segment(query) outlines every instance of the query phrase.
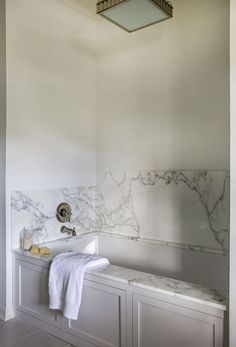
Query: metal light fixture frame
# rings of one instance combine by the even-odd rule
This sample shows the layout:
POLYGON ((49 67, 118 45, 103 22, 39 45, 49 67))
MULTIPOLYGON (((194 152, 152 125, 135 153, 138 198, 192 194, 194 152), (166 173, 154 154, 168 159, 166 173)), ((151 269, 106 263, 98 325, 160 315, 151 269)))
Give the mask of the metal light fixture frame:
POLYGON ((173 17, 173 8, 172 4, 168 1, 164 0, 150 0, 153 4, 157 6, 161 11, 167 15, 167 17, 161 20, 156 21, 138 28, 131 31, 114 21, 110 19, 103 15, 103 11, 104 13, 105 11, 121 4, 130 1, 128 0, 101 0, 96 4, 97 14, 98 14, 102 16, 109 21, 115 24, 124 30, 130 33, 152 25, 166 20, 173 17))

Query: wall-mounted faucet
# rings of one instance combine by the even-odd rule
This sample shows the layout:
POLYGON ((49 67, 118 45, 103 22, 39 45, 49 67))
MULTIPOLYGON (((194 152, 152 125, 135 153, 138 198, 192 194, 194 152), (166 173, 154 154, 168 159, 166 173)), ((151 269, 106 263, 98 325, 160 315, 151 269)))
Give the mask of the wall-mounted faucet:
POLYGON ((65 233, 73 235, 71 236, 76 236, 76 233, 75 228, 71 229, 72 228, 67 228, 66 226, 62 226, 61 229, 61 233, 65 234, 65 233))
MULTIPOLYGON (((71 217, 72 213, 71 208, 69 204, 65 202, 59 204, 56 211, 56 217, 59 222, 63 223, 70 222, 71 217)), ((68 236, 70 233, 72 236, 76 236, 76 233, 75 228, 72 229, 65 226, 62 226, 61 228, 61 232, 62 234, 66 234, 67 232, 68 236)))

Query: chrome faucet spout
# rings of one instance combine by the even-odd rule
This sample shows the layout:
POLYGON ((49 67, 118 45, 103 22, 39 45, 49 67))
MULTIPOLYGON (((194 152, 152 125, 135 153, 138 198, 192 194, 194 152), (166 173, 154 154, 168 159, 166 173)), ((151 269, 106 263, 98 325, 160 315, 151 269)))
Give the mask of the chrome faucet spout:
POLYGON ((61 233, 65 234, 65 233, 73 235, 71 236, 76 236, 76 233, 75 228, 71 229, 72 228, 67 228, 66 226, 62 226, 61 229, 61 233))

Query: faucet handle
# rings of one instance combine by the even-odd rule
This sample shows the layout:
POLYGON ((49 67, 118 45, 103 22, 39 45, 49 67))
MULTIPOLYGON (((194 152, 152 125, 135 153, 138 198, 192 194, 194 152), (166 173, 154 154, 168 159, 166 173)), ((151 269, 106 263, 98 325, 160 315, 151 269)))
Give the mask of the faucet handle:
POLYGON ((56 217, 59 222, 64 223, 66 222, 70 222, 72 213, 70 205, 67 203, 65 202, 58 205, 56 213, 56 217))

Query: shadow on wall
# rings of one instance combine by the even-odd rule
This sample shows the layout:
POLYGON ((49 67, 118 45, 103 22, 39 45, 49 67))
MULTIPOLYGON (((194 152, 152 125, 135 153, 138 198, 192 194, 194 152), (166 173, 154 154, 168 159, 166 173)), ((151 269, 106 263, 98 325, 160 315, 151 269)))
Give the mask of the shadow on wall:
POLYGON ((221 172, 199 171, 154 171, 128 172, 107 172, 102 182, 98 187, 98 191, 96 207, 97 226, 103 240, 100 244, 102 253, 112 259, 117 264, 126 265, 152 272, 216 288, 223 293, 227 290, 228 280, 228 247, 229 225, 229 175, 227 171, 221 172), (114 243, 112 240, 112 236, 117 238, 114 243))

